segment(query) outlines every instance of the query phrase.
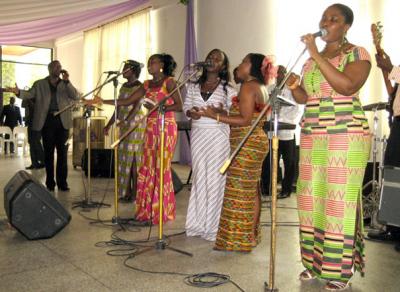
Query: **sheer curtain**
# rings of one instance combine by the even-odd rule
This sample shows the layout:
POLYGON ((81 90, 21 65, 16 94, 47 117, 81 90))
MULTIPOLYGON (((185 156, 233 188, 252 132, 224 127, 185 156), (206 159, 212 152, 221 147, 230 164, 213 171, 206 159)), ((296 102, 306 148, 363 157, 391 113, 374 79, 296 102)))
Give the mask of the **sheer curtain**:
MULTIPOLYGON (((122 70, 123 61, 130 59, 143 63, 145 67, 143 68, 139 79, 142 81, 147 78, 147 60, 150 56, 151 52, 150 25, 150 9, 146 9, 97 28, 84 32, 83 88, 83 92, 88 92, 95 88, 98 83, 104 81, 107 75, 101 72, 113 70, 122 70)), ((114 96, 114 90, 112 82, 104 86, 99 95, 105 99, 112 99, 114 96)), ((103 106, 102 116, 111 117, 113 110, 113 106, 103 106)), ((125 80, 120 75, 118 89, 125 80)))

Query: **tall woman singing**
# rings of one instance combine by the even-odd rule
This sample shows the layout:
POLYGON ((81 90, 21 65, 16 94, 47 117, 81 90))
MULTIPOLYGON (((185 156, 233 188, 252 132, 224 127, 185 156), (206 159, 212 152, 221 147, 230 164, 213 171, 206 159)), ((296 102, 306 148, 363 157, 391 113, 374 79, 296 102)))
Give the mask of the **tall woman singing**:
MULTIPOLYGON (((262 163, 268 151, 268 139, 262 128, 265 121, 265 116, 258 124, 232 162, 227 172, 226 186, 218 231, 215 246, 216 250, 239 251, 250 252, 257 244, 259 240, 259 234, 260 196, 259 185, 262 163)), ((230 142, 231 151, 235 149, 247 133, 251 125, 258 117, 266 103, 268 96, 265 86, 275 73, 270 59, 261 54, 250 53, 244 58, 237 71, 237 77, 242 83, 238 96, 232 100, 232 107, 229 115, 222 113, 210 105, 201 111, 202 115, 214 119, 219 123, 225 123, 231 125, 230 142)))
POLYGON ((328 33, 321 39, 327 43, 321 53, 317 49, 314 36, 309 34, 302 37, 310 55, 303 68, 303 78, 300 86, 298 77, 293 75, 288 79, 288 84, 297 102, 306 104, 305 112, 302 123, 300 148, 299 175, 297 186, 298 205, 300 224, 300 242, 302 261, 305 269, 300 275, 301 281, 316 278, 328 280, 325 289, 332 290, 341 290, 347 287, 354 270, 364 273, 364 247, 362 231, 361 192, 364 173, 370 150, 370 134, 367 120, 362 109, 359 97, 359 91, 367 79, 371 67, 369 54, 365 49, 348 42, 346 35, 353 22, 353 11, 343 4, 334 4, 325 10, 319 23, 320 29, 325 29, 328 33))
POLYGON ((186 115, 191 121, 192 128, 191 135, 191 148, 193 179, 185 227, 187 236, 200 236, 206 240, 215 241, 219 222, 226 180, 226 176, 220 173, 219 170, 229 156, 229 126, 207 117, 201 117, 198 111, 203 107, 210 105, 220 108, 221 113, 227 113, 231 107, 232 99, 237 93, 230 84, 229 61, 225 53, 218 49, 214 49, 207 56, 206 60, 210 60, 212 65, 205 68, 197 83, 189 84, 183 108, 186 115))
MULTIPOLYGON (((144 137, 143 154, 142 164, 139 170, 137 183, 136 204, 135 216, 138 221, 152 221, 154 225, 159 223, 159 183, 161 148, 160 144, 161 116, 156 110, 147 117, 147 124, 144 137)), ((152 109, 156 103, 160 101, 176 88, 176 83, 173 76, 176 67, 176 63, 171 55, 165 54, 153 54, 148 61, 148 73, 153 76, 153 79, 144 81, 144 84, 129 97, 123 100, 118 100, 117 105, 128 105, 136 102, 145 96, 144 104, 148 109, 152 109)), ((177 93, 174 93, 165 103, 165 140, 163 157, 164 161, 163 168, 164 179, 163 194, 163 222, 175 219, 176 206, 175 201, 175 197, 172 180, 171 163, 175 149, 177 138, 177 126, 175 118, 175 112, 182 110, 182 103, 177 93)), ((113 100, 105 100, 104 103, 109 104, 113 104, 113 100)))

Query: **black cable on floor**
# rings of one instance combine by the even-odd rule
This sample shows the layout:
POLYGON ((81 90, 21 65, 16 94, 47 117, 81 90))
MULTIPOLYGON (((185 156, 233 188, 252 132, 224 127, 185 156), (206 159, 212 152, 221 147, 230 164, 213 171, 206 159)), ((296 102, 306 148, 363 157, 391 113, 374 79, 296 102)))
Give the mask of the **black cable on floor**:
MULTIPOLYGON (((158 238, 143 240, 132 241, 121 238, 116 234, 121 230, 118 230, 112 233, 110 241, 102 241, 95 244, 96 247, 100 247, 113 248, 105 253, 110 256, 121 256, 125 257, 123 264, 128 268, 140 272, 152 274, 167 275, 186 276, 183 280, 185 284, 196 287, 205 288, 210 288, 222 285, 228 283, 230 283, 235 286, 239 290, 245 292, 238 284, 231 280, 229 275, 215 273, 211 272, 195 274, 191 274, 176 272, 145 270, 131 265, 127 262, 134 258, 147 248, 153 248, 158 238), (150 245, 153 241, 154 244, 150 245)), ((165 235, 167 247, 170 243, 169 238, 180 235, 185 234, 185 232, 180 232, 169 235, 165 235)))

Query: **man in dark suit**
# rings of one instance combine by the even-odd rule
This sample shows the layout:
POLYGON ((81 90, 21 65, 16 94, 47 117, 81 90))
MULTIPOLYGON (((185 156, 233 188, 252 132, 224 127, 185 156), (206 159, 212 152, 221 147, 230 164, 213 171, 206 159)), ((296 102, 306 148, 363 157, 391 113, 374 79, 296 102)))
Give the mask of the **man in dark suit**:
MULTIPOLYGON (((5 105, 3 109, 3 111, 0 118, 0 124, 1 124, 8 127, 10 127, 12 131, 16 126, 21 125, 22 125, 22 119, 19 107, 15 106, 15 97, 11 97, 10 100, 9 105, 5 105), (4 120, 5 117, 5 122, 4 120)), ((10 145, 10 153, 14 153, 14 145, 12 142, 10 145)), ((8 134, 6 134, 5 137, 6 139, 10 138, 8 134)), ((5 153, 7 153, 7 144, 5 147, 5 153)))
MULTIPOLYGON (((63 109, 79 98, 77 91, 69 80, 69 75, 67 71, 63 70, 59 61, 55 60, 48 65, 49 76, 43 79, 37 80, 33 85, 30 90, 20 90, 17 86, 14 88, 8 88, 5 90, 13 92, 19 97, 23 99, 35 99, 32 130, 32 134, 42 138, 46 171, 46 185, 49 190, 53 191, 56 184, 59 190, 64 191, 68 191, 67 176, 68 172, 67 163, 67 147, 66 143, 69 136, 69 130, 72 126, 72 115, 70 109, 62 112, 61 114, 55 115, 56 112, 63 109), (54 178, 54 151, 57 150, 56 181, 54 178)), ((34 141, 40 141, 40 139, 34 139, 34 141)))

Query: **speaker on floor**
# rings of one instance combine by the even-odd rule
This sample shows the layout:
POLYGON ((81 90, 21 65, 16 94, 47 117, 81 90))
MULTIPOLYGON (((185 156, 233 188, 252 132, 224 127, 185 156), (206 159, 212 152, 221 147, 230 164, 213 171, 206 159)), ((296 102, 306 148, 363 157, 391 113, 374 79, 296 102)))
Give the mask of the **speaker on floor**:
MULTIPOLYGON (((97 177, 114 178, 114 149, 91 149, 91 166, 90 164, 91 170, 91 177, 97 177)), ((82 157, 82 170, 84 170, 86 176, 88 176, 88 151, 86 148, 82 157)))
POLYGON ((179 193, 183 188, 183 184, 182 182, 174 170, 171 167, 172 176, 173 186, 175 194, 179 193))
POLYGON ((65 227, 69 223, 71 216, 65 209, 47 189, 33 178, 30 174, 24 171, 18 171, 11 179, 4 188, 4 207, 10 223, 14 227, 29 240, 51 238, 65 227))
POLYGON ((378 221, 385 225, 397 226, 400 227, 400 168, 386 166, 384 169, 383 181, 383 185, 381 191, 381 195, 379 207, 378 217, 378 221))

